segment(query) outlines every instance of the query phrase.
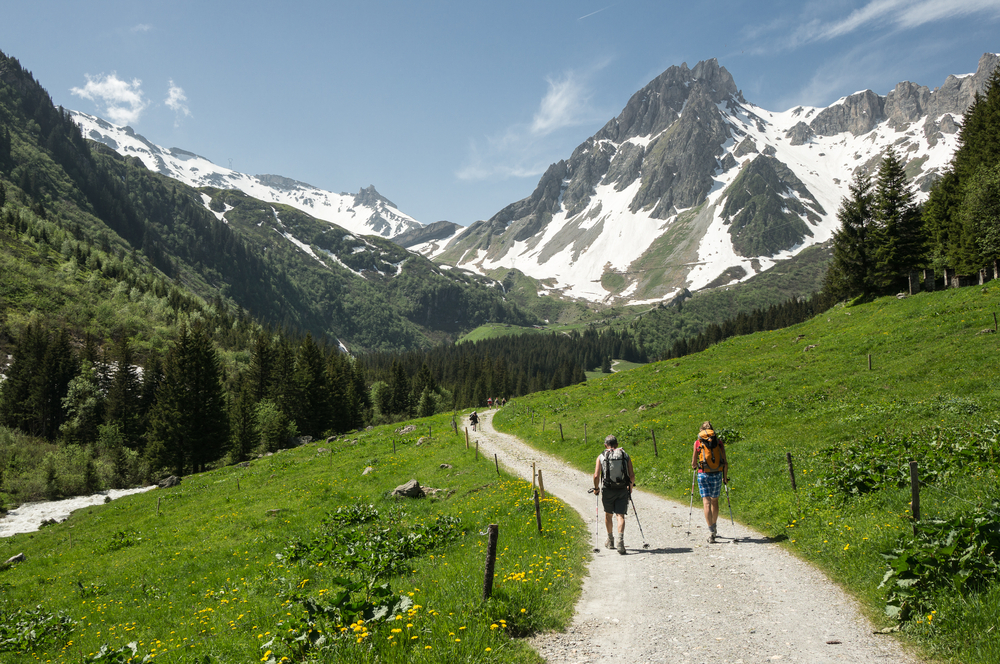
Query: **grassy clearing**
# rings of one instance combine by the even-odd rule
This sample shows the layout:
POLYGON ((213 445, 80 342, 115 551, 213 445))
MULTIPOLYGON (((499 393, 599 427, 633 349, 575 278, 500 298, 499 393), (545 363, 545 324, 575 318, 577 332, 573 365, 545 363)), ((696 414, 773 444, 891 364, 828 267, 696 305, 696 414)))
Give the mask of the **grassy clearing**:
POLYGON ((416 432, 396 435, 390 426, 329 442, 314 443, 251 462, 247 467, 230 467, 186 478, 178 487, 140 494, 74 513, 66 522, 0 541, 0 561, 24 551, 27 561, 0 569, 0 662, 51 661, 84 662, 166 661, 171 662, 538 662, 538 656, 515 637, 564 625, 570 617, 589 549, 588 532, 578 516, 551 497, 542 501, 544 533, 538 534, 529 483, 497 474, 491 459, 479 458, 449 428, 447 415, 415 421, 416 432), (500 526, 493 598, 482 601, 486 539, 482 534, 491 522, 500 526), (410 479, 440 490, 422 499, 391 499, 387 494, 410 479))
MULTIPOLYGON (((983 663, 1000 661, 997 549, 1000 535, 998 408, 1000 401, 998 335, 991 332, 1000 299, 1000 288, 992 286, 922 294, 902 300, 887 298, 861 306, 835 308, 806 323, 778 331, 735 338, 694 356, 639 367, 578 386, 519 399, 495 418, 496 425, 588 472, 603 436, 613 432, 634 458, 639 485, 648 490, 687 502, 691 483, 691 446, 701 420, 709 419, 724 434, 731 463, 731 497, 734 516, 818 565, 859 600, 878 626, 892 626, 891 585, 879 588, 888 567, 882 555, 897 549, 910 551, 914 586, 921 593, 903 602, 902 634, 913 644, 941 659, 983 663), (968 561, 947 549, 948 532, 924 547, 937 548, 917 565, 912 540, 908 459, 920 463, 922 520, 981 519, 968 561), (792 454, 799 491, 792 493, 785 453, 792 454), (548 421, 548 434, 530 422, 529 407, 548 421), (565 443, 551 432, 562 422, 565 443), (583 445, 583 424, 588 424, 590 446, 583 445), (655 431, 659 456, 655 456, 650 431, 655 431), (951 571, 941 568, 945 558, 955 561, 951 571)), ((957 539, 962 528, 949 526, 957 539)))

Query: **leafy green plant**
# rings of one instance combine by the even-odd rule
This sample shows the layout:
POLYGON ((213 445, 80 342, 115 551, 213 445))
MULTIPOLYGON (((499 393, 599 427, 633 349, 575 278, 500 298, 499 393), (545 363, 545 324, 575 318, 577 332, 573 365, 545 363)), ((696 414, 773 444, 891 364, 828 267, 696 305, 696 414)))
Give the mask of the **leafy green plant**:
POLYGON ((916 535, 900 537, 899 547, 884 555, 890 566, 879 588, 889 588, 885 611, 887 615, 900 621, 905 621, 933 612, 939 594, 945 590, 959 594, 982 590, 1000 573, 1000 520, 997 511, 981 511, 975 515, 961 516, 950 519, 937 519, 916 523, 916 535))
POLYGON ((134 529, 122 529, 117 531, 100 546, 95 551, 95 553, 109 553, 140 544, 142 540, 140 533, 134 529))
POLYGON ((909 461, 917 461, 920 484, 934 484, 946 481, 956 473, 976 475, 991 467, 994 459, 1000 455, 998 440, 1000 428, 995 422, 976 431, 955 427, 934 427, 922 429, 906 435, 895 436, 880 434, 866 436, 843 447, 836 446, 823 449, 819 454, 828 461, 829 470, 817 483, 820 495, 824 491, 831 492, 842 499, 884 489, 908 486, 910 482, 909 461))
POLYGON ((63 636, 73 631, 76 622, 62 611, 51 613, 39 605, 33 609, 19 608, 12 612, 0 612, 0 652, 29 652, 42 645, 55 643, 63 636))

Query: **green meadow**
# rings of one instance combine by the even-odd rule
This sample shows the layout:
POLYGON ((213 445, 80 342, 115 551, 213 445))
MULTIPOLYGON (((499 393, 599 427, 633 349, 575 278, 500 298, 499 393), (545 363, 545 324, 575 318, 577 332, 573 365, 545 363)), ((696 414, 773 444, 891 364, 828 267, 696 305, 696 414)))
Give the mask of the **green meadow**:
POLYGON ((589 531, 576 514, 551 497, 540 501, 543 530, 538 532, 531 484, 497 472, 493 459, 478 455, 450 427, 450 415, 413 421, 416 431, 402 435, 389 426, 279 452, 250 462, 184 478, 178 487, 154 490, 75 512, 66 522, 0 540, 0 561, 23 551, 26 561, 0 568, 0 662, 490 662, 538 662, 538 656, 517 637, 568 623, 589 552, 589 531), (488 524, 500 526, 492 598, 483 600, 488 524), (429 494, 420 499, 392 498, 390 491, 416 478, 429 494))
MULTIPOLYGON (((690 502, 692 443, 702 421, 710 420, 726 442, 731 465, 730 502, 733 515, 802 558, 813 562, 858 600, 878 627, 897 632, 924 656, 953 662, 1000 662, 1000 485, 997 464, 1000 459, 1000 336, 995 332, 1000 286, 992 284, 834 308, 805 323, 775 331, 734 338, 698 354, 638 367, 565 389, 521 398, 493 419, 497 426, 589 473, 604 436, 614 433, 633 457, 638 483, 645 490, 690 502), (917 461, 920 519, 915 528, 911 504, 910 459, 917 461), (796 485, 793 491, 787 454, 791 453, 796 485)), ((729 508, 723 498, 722 519, 729 521, 729 508)))

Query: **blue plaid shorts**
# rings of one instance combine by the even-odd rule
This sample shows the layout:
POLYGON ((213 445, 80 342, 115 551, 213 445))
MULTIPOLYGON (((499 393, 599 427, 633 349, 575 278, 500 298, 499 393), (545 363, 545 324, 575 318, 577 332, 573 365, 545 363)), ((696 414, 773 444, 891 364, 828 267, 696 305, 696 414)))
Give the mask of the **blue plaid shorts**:
POLYGON ((700 495, 703 497, 716 498, 720 495, 723 483, 723 473, 721 471, 709 473, 698 472, 698 483, 700 495))

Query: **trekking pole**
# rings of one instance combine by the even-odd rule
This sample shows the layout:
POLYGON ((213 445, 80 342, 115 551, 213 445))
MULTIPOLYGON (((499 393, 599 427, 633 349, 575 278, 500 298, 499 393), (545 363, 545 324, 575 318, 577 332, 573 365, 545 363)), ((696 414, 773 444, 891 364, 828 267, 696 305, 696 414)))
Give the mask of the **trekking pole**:
POLYGON ((728 505, 731 517, 731 523, 734 529, 734 536, 731 541, 735 544, 738 540, 735 536, 735 527, 731 505, 729 489, 728 482, 725 482, 726 493, 727 497, 727 505, 728 505))
MULTIPOLYGON (((596 541, 599 542, 600 541, 599 518, 599 497, 595 494, 595 531, 596 541)), ((595 545, 593 552, 598 553, 600 552, 600 547, 595 545)), ((594 489, 589 489, 587 493, 595 493, 594 489)))
POLYGON ((688 528, 687 535, 691 535, 691 522, 693 511, 693 499, 695 488, 695 483, 697 474, 697 470, 695 470, 692 478, 691 497, 690 501, 689 518, 689 524, 688 528))
POLYGON ((631 495, 631 490, 629 494, 629 499, 632 504, 634 516, 635 516, 643 541, 643 549, 649 549, 649 545, 646 541, 641 527, 641 523, 638 517, 637 511, 635 507, 634 501, 631 495))

